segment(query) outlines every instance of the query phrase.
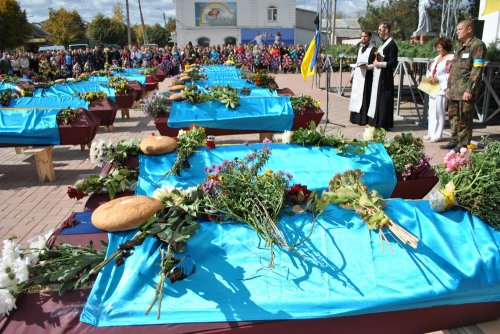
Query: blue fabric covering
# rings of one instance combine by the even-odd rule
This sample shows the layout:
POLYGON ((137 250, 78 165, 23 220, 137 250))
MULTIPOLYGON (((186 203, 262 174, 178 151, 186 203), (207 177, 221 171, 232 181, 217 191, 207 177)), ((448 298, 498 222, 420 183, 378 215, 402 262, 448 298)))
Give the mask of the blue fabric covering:
POLYGON ((73 83, 57 84, 43 90, 37 90, 34 95, 36 97, 49 97, 70 96, 74 96, 75 94, 87 92, 102 92, 106 93, 108 97, 115 97, 115 90, 110 88, 106 85, 100 84, 97 82, 83 81, 81 82, 73 83))
POLYGON ((60 144, 59 131, 56 116, 61 109, 34 109, 18 110, 0 109, 0 144, 20 144, 35 145, 60 144))
MULTIPOLYGON (((278 95, 276 90, 274 91, 270 91, 269 89, 260 87, 248 87, 251 88, 250 93, 250 95, 243 95, 239 94, 240 98, 244 98, 249 96, 252 97, 277 97, 278 95)), ((210 90, 208 90, 203 86, 198 86, 199 90, 204 93, 206 93, 210 90)))
MULTIPOLYGON (((274 270, 268 270, 269 251, 253 231, 241 224, 220 224, 205 222, 188 243, 185 262, 194 261, 197 271, 185 280, 171 284, 168 280, 163 290, 164 294, 160 320, 156 319, 157 304, 148 316, 143 314, 153 299, 159 270, 159 242, 150 236, 120 268, 109 263, 100 273, 81 316, 80 321, 98 326, 110 326, 202 322, 325 318, 447 305, 500 301, 500 233, 464 211, 456 210, 442 214, 432 211, 427 200, 409 201, 397 199, 388 201, 386 211, 391 218, 421 239, 418 250, 400 246, 389 236, 393 252, 381 249, 381 242, 377 232, 369 230, 356 213, 332 205, 318 219, 311 238, 296 249, 303 257, 291 252, 277 252, 274 270)), ((311 216, 305 213, 292 216, 284 215, 280 220, 280 228, 291 242, 297 242, 310 232, 311 216)), ((133 237, 135 231, 109 234, 108 256, 122 243, 133 237)))
POLYGON ((9 108, 27 108, 25 109, 38 108, 43 109, 45 108, 58 109, 69 108, 67 107, 76 108, 80 108, 89 109, 89 102, 81 99, 75 96, 54 96, 52 97, 26 97, 15 99, 10 100, 9 108))
POLYGON ((8 89, 14 90, 16 87, 16 85, 8 82, 3 82, 5 83, 0 83, 0 91, 2 91, 8 89))
MULTIPOLYGON (((125 78, 130 81, 137 81, 142 85, 144 85, 146 81, 146 76, 136 74, 138 75, 120 75, 120 76, 125 78)), ((89 81, 94 81, 107 83, 108 81, 108 77, 106 76, 90 76, 89 79, 89 81)))
POLYGON ((66 228, 62 229, 60 235, 88 234, 95 233, 101 233, 106 231, 96 228, 91 222, 92 211, 85 211, 76 213, 74 219, 79 223, 73 227, 66 228))
MULTIPOLYGON (((364 173, 363 180, 370 190, 375 189, 385 198, 389 197, 393 191, 396 184, 396 177, 394 167, 391 159, 382 145, 371 143, 365 154, 343 154, 334 148, 326 147, 305 147, 294 144, 268 144, 272 151, 270 158, 264 169, 276 171, 282 170, 293 175, 292 182, 308 185, 308 189, 321 191, 326 189, 329 181, 335 174, 358 168, 364 173)), ((229 145, 219 146, 215 149, 207 149, 201 146, 189 159, 191 168, 182 171, 181 176, 172 175, 158 183, 166 171, 170 169, 176 159, 176 153, 161 155, 139 155, 139 178, 136 190, 136 194, 152 196, 154 190, 164 184, 185 188, 202 184, 206 176, 205 167, 221 163, 225 160, 232 160, 237 157, 242 159, 254 149, 261 149, 264 144, 253 144, 248 146, 242 145, 229 145)))
POLYGON ((263 98, 245 97, 240 98, 240 105, 235 109, 227 108, 218 101, 213 101, 195 104, 192 104, 186 101, 174 101, 172 105, 170 115, 168 121, 168 127, 173 128, 181 128, 196 124, 203 127, 223 129, 240 130, 281 131, 290 130, 293 123, 294 115, 289 96, 263 98))

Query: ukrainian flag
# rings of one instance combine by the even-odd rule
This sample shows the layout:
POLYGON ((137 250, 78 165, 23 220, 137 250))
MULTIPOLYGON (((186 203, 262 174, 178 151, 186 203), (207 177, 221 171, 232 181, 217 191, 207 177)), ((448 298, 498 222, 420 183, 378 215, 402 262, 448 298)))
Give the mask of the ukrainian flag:
POLYGON ((491 13, 493 13, 499 10, 500 10, 500 1, 498 0, 485 0, 483 10, 482 16, 487 15, 491 13))
POLYGON ((310 43, 306 52, 303 60, 301 66, 301 74, 306 82, 308 76, 314 75, 316 66, 317 59, 319 51, 321 44, 321 35, 319 21, 319 17, 317 16, 314 22, 316 25, 316 34, 310 43))

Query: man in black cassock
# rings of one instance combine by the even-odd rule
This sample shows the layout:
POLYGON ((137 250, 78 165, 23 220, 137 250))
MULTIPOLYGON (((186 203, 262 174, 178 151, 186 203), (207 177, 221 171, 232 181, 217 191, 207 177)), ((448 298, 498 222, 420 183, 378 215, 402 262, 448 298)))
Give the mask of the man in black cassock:
POLYGON ((369 124, 374 127, 388 130, 393 127, 394 111, 394 71, 398 63, 398 48, 391 36, 391 24, 384 22, 379 25, 378 33, 383 43, 378 49, 376 58, 373 63, 374 67, 372 91, 368 113, 369 120, 369 124))
POLYGON ((365 125, 368 123, 368 118, 367 114, 371 96, 373 76, 373 62, 375 58, 375 49, 371 43, 372 32, 364 29, 361 34, 361 39, 356 61, 356 64, 352 64, 353 69, 351 77, 352 90, 349 108, 350 114, 350 122, 354 124, 365 125))

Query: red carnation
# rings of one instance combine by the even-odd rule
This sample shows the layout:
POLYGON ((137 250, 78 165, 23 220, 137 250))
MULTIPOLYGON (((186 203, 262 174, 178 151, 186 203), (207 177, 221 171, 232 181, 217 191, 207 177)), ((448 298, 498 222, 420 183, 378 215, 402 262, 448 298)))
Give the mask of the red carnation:
POLYGON ((308 200, 311 193, 311 191, 307 189, 307 185, 295 184, 288 191, 289 196, 291 201, 295 204, 302 204, 308 200))
POLYGON ((85 193, 81 190, 77 190, 76 197, 77 201, 78 200, 82 199, 85 195, 85 193))
POLYGON ((77 198, 77 189, 74 188, 69 186, 67 190, 67 195, 68 193, 69 198, 74 199, 72 198, 77 198))

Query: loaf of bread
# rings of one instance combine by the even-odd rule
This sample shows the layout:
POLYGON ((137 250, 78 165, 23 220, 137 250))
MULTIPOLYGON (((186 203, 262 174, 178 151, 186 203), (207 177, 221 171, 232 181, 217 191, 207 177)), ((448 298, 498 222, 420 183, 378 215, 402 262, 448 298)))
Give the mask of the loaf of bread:
POLYGON ((167 88, 171 91, 177 91, 185 89, 185 86, 183 85, 172 85, 174 86, 170 86, 167 88))
POLYGON ((183 100, 184 98, 182 93, 175 93, 171 95, 170 95, 169 99, 172 101, 176 101, 183 100))
POLYGON ((152 135, 141 140, 140 147, 141 150, 144 154, 153 155, 168 153, 175 151, 177 147, 177 142, 174 138, 166 136, 158 136, 152 135))
POLYGON ((127 196, 114 199, 99 206, 93 213, 91 219, 93 225, 98 228, 107 231, 115 232, 116 231, 124 231, 136 228, 150 218, 158 211, 163 209, 163 205, 159 200, 145 196, 127 196))

